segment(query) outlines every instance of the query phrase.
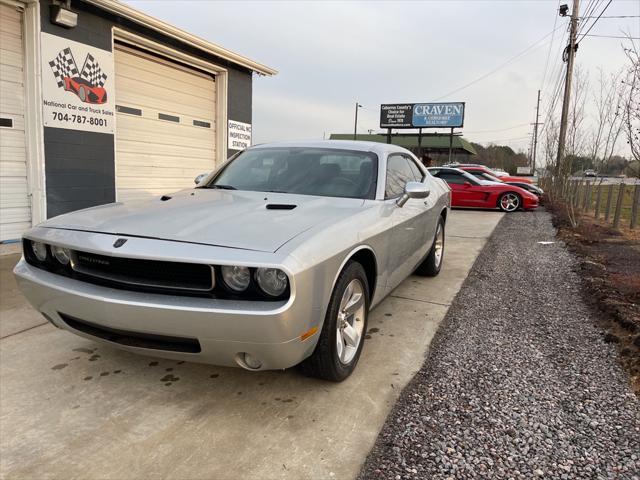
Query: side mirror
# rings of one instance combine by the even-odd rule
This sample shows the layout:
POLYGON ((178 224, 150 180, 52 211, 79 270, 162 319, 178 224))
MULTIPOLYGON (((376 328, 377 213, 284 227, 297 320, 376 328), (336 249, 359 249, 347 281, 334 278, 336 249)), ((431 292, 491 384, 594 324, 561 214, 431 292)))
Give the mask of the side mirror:
POLYGON ((406 202, 410 199, 419 199, 426 198, 430 195, 430 191, 427 185, 423 183, 417 182, 412 181, 407 183, 405 187, 404 194, 398 199, 397 204, 399 207, 403 207, 406 202))
POLYGON ((197 185, 209 175, 207 173, 203 173, 198 175, 197 175, 194 180, 194 183, 197 185))

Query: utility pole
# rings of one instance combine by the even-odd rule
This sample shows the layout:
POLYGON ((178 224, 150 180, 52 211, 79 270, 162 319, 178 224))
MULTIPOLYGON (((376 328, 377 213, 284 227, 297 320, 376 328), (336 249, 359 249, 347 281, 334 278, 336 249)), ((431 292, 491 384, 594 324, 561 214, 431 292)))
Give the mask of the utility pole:
POLYGON ((538 89, 537 96, 536 119, 534 125, 533 150, 532 151, 532 174, 535 175, 536 173, 536 161, 537 145, 538 137, 539 115, 540 97, 541 91, 538 89))
POLYGON ((358 109, 363 106, 361 105, 357 102, 355 104, 355 115, 354 132, 353 141, 357 140, 357 131, 358 113, 358 109))
POLYGON ((570 28, 570 39, 567 54, 567 62, 563 103, 559 135, 558 140, 558 150, 555 168, 555 174, 560 175, 561 167, 565 154, 565 145, 567 129, 568 114, 570 101, 572 80, 575 53, 577 48, 576 42, 579 13, 579 0, 573 0, 573 8, 571 13, 570 28))

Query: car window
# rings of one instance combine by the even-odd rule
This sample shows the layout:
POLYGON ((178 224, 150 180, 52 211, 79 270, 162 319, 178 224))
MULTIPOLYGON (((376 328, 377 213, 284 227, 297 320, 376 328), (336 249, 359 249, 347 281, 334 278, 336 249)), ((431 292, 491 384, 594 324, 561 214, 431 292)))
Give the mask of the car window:
POLYGON ((222 170, 200 184, 196 188, 218 188, 324 196, 369 199, 375 198, 378 156, 370 152, 319 148, 293 147, 295 148, 253 148, 243 152, 228 162, 222 170))
POLYGON ((393 154, 388 157, 387 165, 385 191, 385 198, 393 198, 401 195, 404 191, 407 182, 416 181, 415 176, 408 159, 401 154, 393 154))
POLYGON ((422 182, 424 178, 424 174, 416 164, 414 160, 411 157, 405 156, 407 159, 414 176, 415 181, 420 182, 422 182))

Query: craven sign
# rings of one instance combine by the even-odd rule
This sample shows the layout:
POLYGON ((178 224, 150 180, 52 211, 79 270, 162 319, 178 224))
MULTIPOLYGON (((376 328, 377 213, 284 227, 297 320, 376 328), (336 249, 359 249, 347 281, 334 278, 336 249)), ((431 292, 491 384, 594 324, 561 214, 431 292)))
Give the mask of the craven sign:
POLYGON ((381 105, 380 128, 458 128, 463 126, 464 120, 465 102, 454 102, 452 103, 427 103, 405 104, 387 104, 381 105))

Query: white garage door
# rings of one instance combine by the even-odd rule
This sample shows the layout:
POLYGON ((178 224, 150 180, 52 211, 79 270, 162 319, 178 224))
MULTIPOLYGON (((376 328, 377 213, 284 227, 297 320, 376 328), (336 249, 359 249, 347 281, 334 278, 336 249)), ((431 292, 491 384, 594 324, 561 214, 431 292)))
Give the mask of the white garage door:
POLYGON ((14 7, 0 4, 0 241, 18 239, 24 231, 31 226, 30 200, 28 194, 25 135, 24 73, 23 68, 24 63, 22 29, 22 13, 14 7))
POLYGON ((116 89, 117 116, 116 121, 116 178, 117 200, 122 201, 148 198, 194 186, 193 180, 198 174, 210 171, 215 168, 215 113, 216 85, 212 76, 117 45, 115 53, 116 89))

